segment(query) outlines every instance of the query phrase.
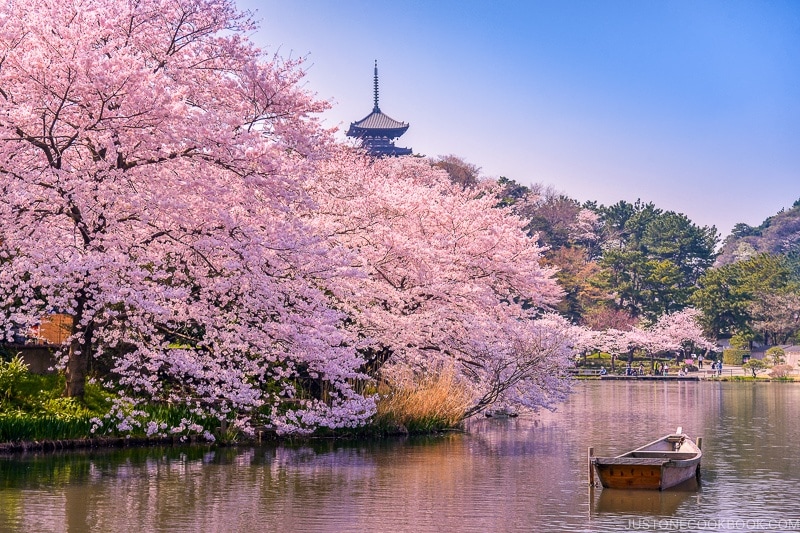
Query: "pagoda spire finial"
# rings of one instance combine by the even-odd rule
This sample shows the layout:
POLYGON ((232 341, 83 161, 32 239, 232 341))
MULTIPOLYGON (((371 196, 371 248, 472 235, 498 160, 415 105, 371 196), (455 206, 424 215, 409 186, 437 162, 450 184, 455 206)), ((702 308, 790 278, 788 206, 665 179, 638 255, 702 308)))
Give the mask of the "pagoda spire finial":
POLYGON ((376 58, 374 69, 374 105, 373 112, 380 112, 379 103, 379 88, 378 73, 377 60, 376 58))

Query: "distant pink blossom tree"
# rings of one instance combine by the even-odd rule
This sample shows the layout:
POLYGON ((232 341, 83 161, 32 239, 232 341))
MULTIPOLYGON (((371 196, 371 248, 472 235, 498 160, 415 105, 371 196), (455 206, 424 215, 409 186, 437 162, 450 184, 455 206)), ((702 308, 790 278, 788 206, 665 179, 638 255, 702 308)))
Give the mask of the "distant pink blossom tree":
POLYGON ((663 315, 648 329, 652 342, 651 349, 655 351, 677 351, 688 345, 696 349, 707 350, 712 350, 716 348, 715 344, 704 336, 702 328, 699 321, 701 313, 697 310, 692 308, 688 308, 680 311, 663 315))
POLYGON ((700 312, 694 309, 688 308, 681 311, 662 315, 655 324, 634 326, 624 329, 609 328, 601 331, 594 331, 575 326, 572 337, 577 339, 576 344, 580 351, 597 350, 607 352, 615 356, 632 353, 636 350, 642 350, 647 353, 654 354, 660 352, 676 352, 688 346, 694 349, 711 350, 715 348, 715 344, 704 337, 699 321, 700 312))

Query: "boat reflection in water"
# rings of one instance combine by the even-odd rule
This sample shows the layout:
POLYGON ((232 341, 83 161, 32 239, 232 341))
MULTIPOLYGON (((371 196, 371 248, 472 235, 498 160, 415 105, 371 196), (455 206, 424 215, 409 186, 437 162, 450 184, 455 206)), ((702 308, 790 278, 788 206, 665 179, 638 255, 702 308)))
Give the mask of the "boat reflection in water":
POLYGON ((598 513, 630 514, 645 516, 673 516, 676 512, 680 505, 693 498, 700 499, 699 481, 694 477, 669 489, 661 491, 630 489, 604 489, 599 492, 599 496, 593 497, 593 512, 598 513))

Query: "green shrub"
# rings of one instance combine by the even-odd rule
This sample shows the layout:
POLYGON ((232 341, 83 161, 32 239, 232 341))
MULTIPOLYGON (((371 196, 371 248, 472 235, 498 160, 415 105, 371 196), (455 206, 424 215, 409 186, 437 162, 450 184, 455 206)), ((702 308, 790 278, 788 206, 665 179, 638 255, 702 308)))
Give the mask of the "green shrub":
POLYGON ((84 438, 89 435, 90 424, 89 417, 70 418, 66 419, 53 416, 33 416, 27 413, 1 413, 0 418, 0 442, 53 440, 74 439, 84 438))
POLYGON ((744 356, 750 353, 746 350, 735 348, 730 348, 723 351, 723 363, 726 365, 732 365, 739 366, 743 364, 743 356, 744 356))
POLYGON ((46 398, 41 404, 41 409, 46 416, 51 416, 56 418, 65 420, 79 418, 90 418, 92 414, 78 399, 69 397, 46 398))
POLYGON ((96 384, 88 382, 84 399, 61 397, 64 388, 64 376, 56 374, 42 375, 29 373, 27 365, 17 356, 8 361, 0 363, 0 441, 30 441, 76 439, 90 436, 91 418, 107 412, 112 395, 96 384))
POLYGON ((775 346, 768 349, 765 354, 770 364, 775 365, 782 365, 785 361, 785 352, 780 346, 775 346))
POLYGON ((741 333, 737 333, 731 337, 730 342, 730 346, 733 348, 746 351, 749 351, 750 344, 754 339, 753 333, 747 334, 741 333))
POLYGON ((758 372, 766 369, 769 366, 763 360, 755 359, 750 359, 748 362, 742 365, 743 369, 751 372, 753 377, 755 378, 758 372))
POLYGON ((15 397, 21 378, 28 373, 28 365, 25 364, 20 356, 16 355, 9 362, 0 362, 0 400, 7 402, 11 400, 15 397))

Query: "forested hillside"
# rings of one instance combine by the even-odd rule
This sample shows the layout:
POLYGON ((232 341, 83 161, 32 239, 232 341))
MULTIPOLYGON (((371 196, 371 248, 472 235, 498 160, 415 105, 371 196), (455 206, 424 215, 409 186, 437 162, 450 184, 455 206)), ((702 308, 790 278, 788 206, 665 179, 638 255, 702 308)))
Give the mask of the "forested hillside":
MULTIPOLYGON (((526 222, 527 232, 545 247, 543 262, 557 269, 556 276, 565 294, 557 310, 572 321, 597 331, 611 328, 626 330, 637 324, 653 324, 662 316, 689 308, 697 308, 706 334, 713 338, 730 338, 744 346, 754 341, 770 344, 793 342, 800 328, 800 199, 789 209, 770 217, 756 228, 740 222, 718 250, 720 237, 715 227, 697 226, 685 214, 662 210, 651 202, 621 202, 608 206, 593 202, 581 203, 556 190, 536 184, 528 187, 506 178, 499 178, 505 192, 498 205, 509 207, 526 222)), ((466 187, 475 182, 480 168, 448 155, 434 163, 449 172, 452 180, 466 187)))
POLYGON ((717 260, 717 265, 725 265, 751 258, 761 253, 785 255, 796 259, 800 257, 800 200, 796 200, 790 210, 784 210, 766 219, 763 223, 756 227, 741 223, 734 226, 731 234, 725 239, 719 256, 717 260))

